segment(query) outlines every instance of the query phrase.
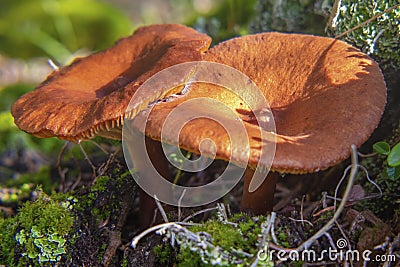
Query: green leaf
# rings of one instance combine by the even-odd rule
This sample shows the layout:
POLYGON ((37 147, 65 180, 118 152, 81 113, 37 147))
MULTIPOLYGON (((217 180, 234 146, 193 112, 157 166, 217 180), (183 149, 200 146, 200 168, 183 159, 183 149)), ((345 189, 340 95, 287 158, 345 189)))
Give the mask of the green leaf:
POLYGON ((395 167, 400 165, 400 143, 399 143, 395 145, 392 150, 388 156, 387 161, 389 166, 391 167, 395 167))
POLYGON ((390 147, 388 143, 384 142, 378 142, 373 145, 373 151, 380 154, 384 155, 388 155, 390 152, 390 147))
POLYGON ((396 166, 398 167, 388 167, 386 170, 387 175, 391 180, 395 180, 399 178, 400 178, 400 166, 396 166))

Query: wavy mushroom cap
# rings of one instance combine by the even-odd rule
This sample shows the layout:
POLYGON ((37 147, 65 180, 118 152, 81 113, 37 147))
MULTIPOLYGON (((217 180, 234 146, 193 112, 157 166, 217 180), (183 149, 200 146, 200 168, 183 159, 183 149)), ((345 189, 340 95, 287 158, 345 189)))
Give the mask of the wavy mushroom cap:
MULTIPOLYGON (((11 111, 17 125, 21 130, 39 137, 56 137, 76 142, 80 140, 90 139, 97 135, 118 139, 121 139, 121 127, 124 117, 124 113, 128 104, 138 87, 151 76, 165 68, 183 62, 201 60, 201 55, 209 46, 211 38, 192 29, 181 25, 172 24, 142 27, 135 31, 133 35, 119 40, 114 46, 106 50, 84 58, 76 59, 72 64, 54 72, 33 91, 26 94, 17 100, 13 105, 11 111)), ((143 106, 147 106, 145 102, 143 106)))
MULTIPOLYGON (((355 48, 341 41, 330 38, 296 34, 264 33, 231 39, 208 50, 204 56, 205 60, 226 64, 237 69, 252 79, 265 96, 273 113, 276 126, 276 150, 271 170, 288 173, 307 173, 325 169, 347 158, 350 154, 352 144, 359 146, 367 140, 380 121, 386 102, 386 88, 382 73, 376 62, 355 48)), ((233 101, 224 91, 211 85, 195 85, 186 95, 165 103, 161 102, 154 106, 148 118, 145 134, 160 141, 161 128, 168 113, 186 100, 199 97, 214 98, 224 102, 242 118, 247 131, 250 144, 250 154, 249 165, 253 167, 259 163, 263 164, 260 147, 262 142, 267 143, 272 141, 260 139, 260 128, 255 120, 248 120, 242 115, 250 112, 240 106, 240 98, 233 101)), ((216 157, 222 159, 229 159, 228 155, 234 150, 233 161, 240 161, 242 155, 249 153, 241 148, 231 148, 229 142, 229 135, 211 119, 199 118, 189 122, 182 130, 179 138, 180 146, 188 150, 199 153, 199 146, 202 138, 211 138, 217 145, 216 157)), ((168 140, 168 131, 164 137, 168 140)))

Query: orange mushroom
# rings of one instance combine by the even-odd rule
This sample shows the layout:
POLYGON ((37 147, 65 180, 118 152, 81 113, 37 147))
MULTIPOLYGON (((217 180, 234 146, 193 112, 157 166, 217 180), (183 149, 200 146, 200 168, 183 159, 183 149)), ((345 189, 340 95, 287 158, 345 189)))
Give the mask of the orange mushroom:
MULTIPOLYGON (((122 139, 121 131, 127 105, 142 83, 159 71, 173 65, 183 62, 201 60, 201 54, 210 46, 211 38, 188 27, 176 24, 164 24, 142 27, 136 30, 133 35, 121 39, 112 47, 84 58, 76 59, 72 64, 54 72, 33 91, 21 96, 12 106, 11 111, 17 125, 21 130, 38 137, 57 137, 61 139, 78 142, 90 139, 98 135, 109 138, 122 139)), ((162 150, 158 142, 148 140, 149 151, 153 151, 152 159, 158 162, 157 168, 164 176, 168 176, 168 168, 167 161, 163 161, 159 156, 162 150)), ((133 112, 138 112, 153 101, 174 93, 174 90, 155 94, 146 91, 140 96, 142 103, 133 112)), ((147 194, 141 194, 142 212, 152 212, 147 194)), ((148 219, 142 224, 147 224, 148 219)))
MULTIPOLYGON (((379 123, 386 101, 386 86, 381 72, 376 62, 355 48, 339 40, 308 35, 272 33, 265 33, 231 39, 212 48, 205 53, 204 59, 233 67, 250 77, 260 89, 270 105, 276 124, 276 150, 270 172, 262 185, 254 193, 248 190, 254 173, 253 168, 259 164, 264 165, 264 159, 260 158, 262 143, 267 143, 272 141, 260 138, 260 132, 265 131, 252 116, 252 112, 240 107, 240 99, 230 97, 223 88, 208 84, 192 84, 186 94, 166 102, 157 103, 148 115, 143 111, 134 119, 139 121, 142 116, 147 116, 145 135, 155 140, 160 140, 163 125, 169 113, 186 101, 201 97, 214 98, 226 104, 243 120, 250 144, 250 150, 242 153, 249 153, 250 157, 245 176, 245 184, 241 207, 256 214, 261 214, 271 210, 273 206, 273 194, 278 173, 302 174, 323 170, 344 160, 351 154, 351 144, 359 146, 365 142, 379 123)), ((179 146, 194 153, 199 153, 200 142, 205 138, 211 139, 216 145, 216 158, 228 160, 227 155, 242 148, 232 148, 227 133, 214 121, 207 118, 198 118, 188 122, 180 131, 179 146)), ((164 140, 173 140, 172 132, 166 131, 164 140)), ((206 106, 198 106, 192 109, 206 109, 206 106)))
MULTIPOLYGON (((127 105, 139 86, 154 74, 165 68, 182 62, 200 60, 201 54, 208 48, 211 41, 210 37, 185 26, 174 24, 142 27, 136 30, 133 35, 119 40, 114 46, 106 50, 84 58, 76 59, 72 64, 54 72, 33 91, 26 94, 17 100, 12 106, 11 112, 14 117, 16 125, 22 130, 38 137, 55 137, 76 142, 93 138, 97 135, 121 140, 121 129, 127 105)), ((157 96, 143 96, 143 107, 148 107, 146 101, 151 101, 163 95, 157 96)))
MULTIPOLYGON (((251 35, 229 40, 206 51, 210 43, 210 38, 182 25, 155 25, 138 29, 132 36, 121 40, 110 49, 76 61, 51 75, 33 91, 21 97, 12 107, 12 113, 19 128, 38 137, 56 137, 76 142, 92 138, 97 135, 119 139, 127 105, 140 86, 150 77, 161 70, 182 62, 204 60, 222 63, 235 68, 248 76, 260 89, 271 107, 276 123, 276 153, 271 168, 274 172, 270 173, 260 188, 253 192, 248 190, 253 174, 253 167, 265 164, 260 149, 262 143, 269 143, 273 139, 263 139, 263 129, 254 118, 254 113, 261 110, 249 110, 244 106, 240 107, 240 99, 230 97, 223 89, 215 85, 194 84, 180 97, 155 104, 148 118, 146 129, 152 160, 160 171, 166 173, 165 158, 159 158, 161 129, 168 112, 187 99, 202 97, 215 98, 227 104, 242 120, 246 129, 251 150, 242 152, 250 155, 245 175, 245 188, 241 208, 249 209, 258 214, 272 209, 274 188, 278 172, 293 173, 307 173, 325 169, 349 157, 351 143, 359 146, 366 141, 378 124, 386 102, 386 87, 379 67, 372 59, 346 43, 334 39, 307 35, 270 33, 251 35)), ((205 118, 198 118, 187 124, 182 130, 178 145, 197 154, 203 138, 210 138, 217 146, 216 157, 222 159, 233 149, 227 141, 226 133, 220 131, 215 123, 205 118)), ((127 117, 134 117, 139 111, 138 120, 144 114, 150 103, 178 92, 183 88, 167 88, 166 90, 135 95, 143 100, 127 117)), ((234 161, 240 165, 240 157, 234 161)))

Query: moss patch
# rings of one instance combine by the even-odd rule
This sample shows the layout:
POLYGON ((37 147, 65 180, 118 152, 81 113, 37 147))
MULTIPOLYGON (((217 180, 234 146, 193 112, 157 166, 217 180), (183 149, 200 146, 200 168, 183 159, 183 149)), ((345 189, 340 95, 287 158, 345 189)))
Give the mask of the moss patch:
POLYGON ((26 202, 21 208, 16 216, 11 218, 1 218, 0 223, 0 229, 1 233, 0 238, 1 247, 0 251, 0 263, 12 266, 25 266, 29 265, 36 266, 41 266, 56 262, 66 255, 66 241, 73 224, 73 217, 71 210, 73 199, 65 195, 56 198, 50 197, 42 191, 38 190, 38 199, 33 202, 26 202), (16 257, 13 255, 20 255, 16 257))

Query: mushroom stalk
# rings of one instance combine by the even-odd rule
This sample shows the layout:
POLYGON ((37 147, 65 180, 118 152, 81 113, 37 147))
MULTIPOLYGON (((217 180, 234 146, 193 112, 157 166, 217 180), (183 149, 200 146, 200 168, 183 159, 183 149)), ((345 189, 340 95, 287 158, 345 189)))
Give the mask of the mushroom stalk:
MULTIPOLYGON (((158 173, 166 179, 170 179, 169 166, 168 161, 164 155, 162 146, 160 142, 152 139, 146 136, 145 141, 146 145, 146 149, 153 166, 155 167, 158 173)), ((141 227, 146 228, 150 226, 153 222, 155 211, 157 207, 154 197, 149 195, 142 189, 140 189, 139 194, 140 202, 139 207, 140 213, 140 217, 139 222, 141 227)), ((144 179, 149 182, 154 181, 153 177, 148 177, 150 173, 146 170, 147 166, 146 165, 142 166, 138 160, 138 164, 135 169, 140 173, 141 179, 144 179)), ((162 217, 157 215, 154 222, 160 221, 162 217)), ((154 186, 158 186, 156 183, 154 186)), ((137 155, 140 157, 141 155, 137 155)))
POLYGON ((244 183, 243 194, 241 204, 241 210, 244 211, 249 212, 255 215, 260 215, 265 214, 273 210, 274 200, 274 194, 277 180, 280 174, 276 172, 269 172, 266 177, 264 181, 257 190, 253 192, 249 192, 249 186, 252 178, 254 174, 254 170, 253 170, 248 167, 247 168, 244 175, 244 183))

